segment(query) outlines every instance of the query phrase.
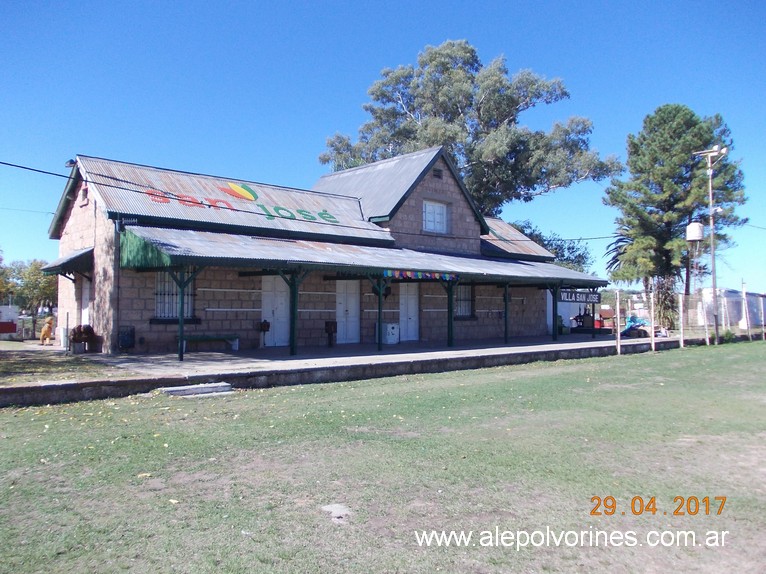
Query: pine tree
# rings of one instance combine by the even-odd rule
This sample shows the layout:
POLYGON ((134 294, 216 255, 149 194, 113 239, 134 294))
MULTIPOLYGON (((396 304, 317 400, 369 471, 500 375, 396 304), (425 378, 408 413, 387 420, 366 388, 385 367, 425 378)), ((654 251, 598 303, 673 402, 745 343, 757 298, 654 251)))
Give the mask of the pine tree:
MULTIPOLYGON (((709 225, 708 179, 705 160, 694 153, 718 145, 734 148, 730 132, 720 115, 702 119, 685 105, 669 104, 660 107, 644 120, 642 131, 637 135, 629 135, 627 145, 629 177, 627 181, 612 180, 603 203, 618 209, 616 241, 610 244, 608 269, 613 280, 628 282, 641 281, 647 291, 654 287, 661 320, 670 324, 673 308, 673 290, 685 272, 685 289, 689 289, 690 262, 685 235, 686 226, 695 220, 709 225)), ((715 218, 716 246, 726 247, 731 241, 724 229, 744 224, 747 220, 736 215, 735 208, 745 203, 743 174, 729 153, 721 159, 714 169, 714 200, 717 210, 715 218)))

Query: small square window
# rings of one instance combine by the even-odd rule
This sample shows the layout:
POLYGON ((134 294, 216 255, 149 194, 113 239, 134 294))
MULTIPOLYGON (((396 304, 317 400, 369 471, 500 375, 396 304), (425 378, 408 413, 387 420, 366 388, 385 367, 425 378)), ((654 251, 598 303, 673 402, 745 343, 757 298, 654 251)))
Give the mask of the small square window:
POLYGON ((435 233, 448 233, 447 217, 448 206, 443 203, 426 200, 423 203, 423 230, 435 233))

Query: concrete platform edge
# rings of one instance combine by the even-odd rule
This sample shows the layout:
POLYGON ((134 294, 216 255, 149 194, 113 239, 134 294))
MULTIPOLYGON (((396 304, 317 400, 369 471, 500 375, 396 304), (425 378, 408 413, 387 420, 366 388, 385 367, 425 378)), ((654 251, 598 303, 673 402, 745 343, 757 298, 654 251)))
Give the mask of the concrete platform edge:
MULTIPOLYGON (((616 347, 612 345, 572 348, 547 349, 520 352, 509 349, 507 353, 482 355, 429 358, 376 363, 312 367, 289 370, 267 370, 172 377, 114 379, 27 385, 0 388, 0 407, 22 407, 122 397, 150 392, 163 387, 227 381, 234 388, 249 389, 373 379, 400 375, 434 373, 459 370, 469 370, 535 362, 611 356, 616 354, 616 347)), ((623 354, 642 353, 652 351, 649 341, 622 345, 623 354)), ((656 341, 656 351, 678 348, 680 342, 676 339, 656 341)))

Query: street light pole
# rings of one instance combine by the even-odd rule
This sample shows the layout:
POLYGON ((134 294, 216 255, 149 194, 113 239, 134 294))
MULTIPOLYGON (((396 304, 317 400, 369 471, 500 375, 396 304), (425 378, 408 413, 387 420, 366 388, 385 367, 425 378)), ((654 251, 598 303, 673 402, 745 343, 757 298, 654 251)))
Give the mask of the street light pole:
POLYGON ((717 281, 715 261, 715 239, 714 216, 715 212, 713 190, 713 167, 729 150, 725 147, 721 148, 718 144, 709 149, 694 153, 695 156, 701 156, 706 158, 707 165, 708 185, 710 241, 713 308, 714 330, 714 341, 715 345, 719 345, 718 297, 717 296, 717 281), (712 159, 719 158, 714 162, 712 159))

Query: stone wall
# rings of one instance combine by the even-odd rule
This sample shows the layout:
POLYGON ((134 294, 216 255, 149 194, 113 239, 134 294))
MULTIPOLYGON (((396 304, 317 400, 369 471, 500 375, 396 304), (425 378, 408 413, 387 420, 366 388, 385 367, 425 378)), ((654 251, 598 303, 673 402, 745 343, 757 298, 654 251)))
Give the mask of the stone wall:
MULTIPOLYGON (((89 317, 88 322, 94 329, 102 344, 102 350, 108 352, 116 347, 116 334, 114 330, 114 309, 117 304, 117 294, 115 290, 115 276, 119 271, 115 256, 115 244, 116 236, 114 224, 100 207, 98 196, 81 182, 67 212, 59 243, 59 256, 65 256, 85 248, 94 248, 94 266, 90 280, 90 297, 88 303, 89 317)), ((60 340, 64 341, 61 330, 66 327, 68 317, 69 329, 84 322, 81 303, 84 282, 89 280, 80 275, 75 275, 75 283, 63 277, 59 278, 58 329, 60 340)))
MULTIPOLYGON (((456 318, 453 323, 455 343, 504 338, 504 316, 503 289, 492 285, 477 285, 474 289, 474 316, 469 318, 456 318)), ((511 300, 509 307, 509 336, 513 337, 545 335, 547 330, 545 321, 546 311, 545 292, 534 288, 509 288, 511 300)), ((421 340, 431 342, 446 342, 448 326, 447 321, 447 291, 438 283, 426 283, 421 288, 421 340)))
MULTIPOLYGON (((237 269, 206 268, 196 277, 192 286, 194 297, 194 315, 200 322, 185 325, 185 334, 238 334, 241 349, 255 349, 263 346, 263 337, 258 327, 264 316, 262 308, 262 277, 240 277, 237 269)), ((175 320, 157 321, 155 317, 155 289, 156 273, 121 270, 119 285, 120 298, 117 327, 134 327, 136 344, 132 351, 142 353, 173 352, 177 347, 178 324, 175 320)), ((297 343, 300 347, 328 345, 326 322, 336 320, 336 280, 324 273, 317 272, 309 275, 299 286, 297 343)), ((494 286, 480 285, 475 287, 474 317, 454 320, 454 334, 456 343, 502 338, 504 334, 503 311, 503 290, 494 286)), ((513 288, 511 294, 509 336, 533 336, 546 334, 545 319, 546 306, 544 291, 531 288, 513 288)), ((419 332, 421 341, 447 344, 447 295, 441 284, 434 282, 420 282, 419 287, 419 332)), ((373 344, 376 340, 377 308, 378 300, 369 279, 360 279, 360 343, 373 344)), ((383 303, 383 323, 399 323, 400 283, 392 283, 383 303)), ((196 349, 227 350, 229 346, 224 342, 195 343, 196 349)))
POLYGON ((475 213, 468 202, 458 183, 452 176, 444 159, 440 159, 431 170, 422 180, 393 217, 386 225, 394 236, 398 247, 437 252, 479 255, 481 229, 475 213), (448 204, 448 234, 440 234, 423 231, 423 200, 431 200, 448 204), (434 177, 434 170, 441 170, 441 178, 434 177))

